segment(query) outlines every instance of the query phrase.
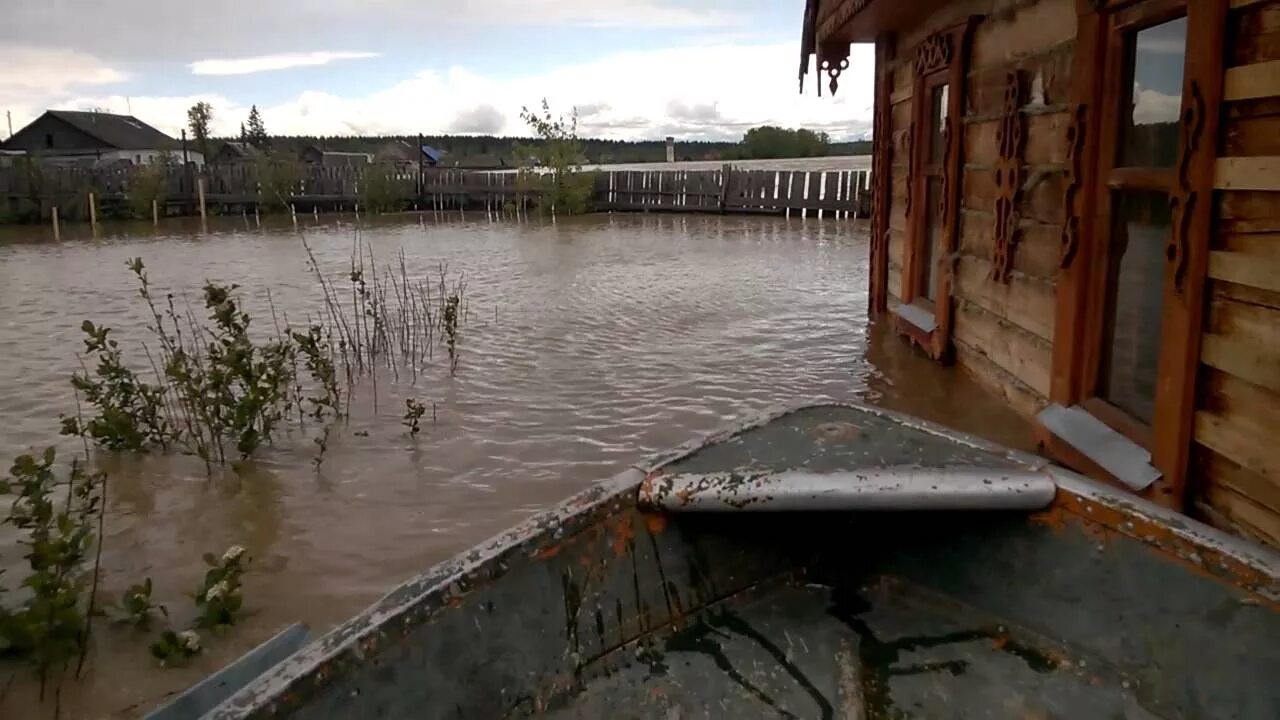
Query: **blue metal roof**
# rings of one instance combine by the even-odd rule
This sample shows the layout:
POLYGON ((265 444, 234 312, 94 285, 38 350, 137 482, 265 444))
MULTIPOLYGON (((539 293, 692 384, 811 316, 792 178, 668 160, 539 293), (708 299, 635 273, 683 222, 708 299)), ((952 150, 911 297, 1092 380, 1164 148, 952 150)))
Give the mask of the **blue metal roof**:
POLYGON ((444 152, 427 145, 422 145, 421 148, 422 153, 431 161, 437 163, 441 162, 445 154, 444 152))

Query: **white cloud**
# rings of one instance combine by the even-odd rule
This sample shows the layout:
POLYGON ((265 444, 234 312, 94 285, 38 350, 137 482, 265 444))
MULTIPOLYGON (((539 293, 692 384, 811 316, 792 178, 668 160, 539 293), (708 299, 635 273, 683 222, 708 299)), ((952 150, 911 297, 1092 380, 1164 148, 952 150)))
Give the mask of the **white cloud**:
POLYGON ((194 75, 238 75, 303 67, 323 66, 337 61, 372 58, 377 57, 379 53, 342 51, 320 51, 303 53, 288 53, 230 59, 208 59, 196 61, 188 65, 194 75))
MULTIPOLYGON (((0 42, 41 42, 134 62, 171 63, 203 58, 236 58, 317 48, 343 47, 350 38, 386 38, 386 46, 402 45, 415 40, 424 44, 448 43, 466 34, 468 50, 487 51, 478 48, 495 27, 536 32, 549 27, 621 27, 630 30, 658 29, 715 31, 740 27, 750 11, 732 0, 368 0, 293 0, 289 2, 254 0, 218 0, 215 16, 230 19, 222 32, 199 28, 189 4, 159 0, 7 0, 0 26, 0 42)), ((380 44, 371 49, 390 52, 380 44)))
POLYGON ((634 27, 693 28, 712 27, 733 24, 739 20, 738 15, 711 9, 688 9, 672 7, 665 3, 640 0, 483 0, 467 4, 467 12, 462 16, 468 20, 494 21, 544 25, 549 24, 571 24, 601 27, 629 26, 634 27))
POLYGON ((85 53, 67 49, 42 48, 20 45, 8 45, 0 43, 0 109, 10 111, 15 130, 43 111, 47 105, 87 86, 103 86, 127 80, 126 74, 109 66, 100 59, 85 53))
MULTIPOLYGON (((648 140, 670 134, 682 139, 738 139, 748 127, 765 123, 825 130, 837 139, 864 137, 871 123, 872 59, 869 47, 855 46, 837 98, 815 96, 813 90, 801 97, 796 91, 794 43, 764 45, 729 44, 621 52, 595 60, 512 77, 476 73, 463 67, 422 71, 388 86, 360 96, 340 96, 320 88, 307 90, 286 101, 259 107, 271 133, 319 135, 444 133, 466 131, 499 134, 528 134, 518 115, 523 106, 536 106, 545 95, 555 112, 567 112, 573 105, 580 108, 580 131, 584 136, 648 140)), ((213 132, 220 135, 236 135, 248 107, 225 96, 194 95, 177 97, 132 97, 133 114, 171 133, 184 125, 186 109, 199 99, 214 106, 213 132)), ((124 111, 125 98, 84 96, 69 101, 70 105, 124 111)))
POLYGON ((1181 96, 1162 93, 1155 90, 1142 88, 1135 84, 1134 93, 1134 104, 1133 119, 1136 124, 1152 124, 1177 122, 1181 112, 1181 96))

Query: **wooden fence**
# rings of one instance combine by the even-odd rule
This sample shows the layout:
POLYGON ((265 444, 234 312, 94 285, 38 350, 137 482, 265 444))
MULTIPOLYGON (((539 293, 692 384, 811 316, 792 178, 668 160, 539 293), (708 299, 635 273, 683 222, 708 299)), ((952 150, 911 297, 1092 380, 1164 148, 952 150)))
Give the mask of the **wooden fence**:
POLYGON ((686 211, 781 214, 788 213, 829 213, 839 215, 868 216, 870 211, 869 170, 831 171, 781 171, 761 170, 739 171, 727 167, 717 171, 626 171, 602 173, 596 180, 595 200, 600 209, 640 211, 686 211))
MULTIPOLYGON (((380 166, 326 167, 283 163, 275 167, 250 164, 160 169, 131 166, 108 168, 63 167, 19 163, 0 167, 0 218, 47 219, 55 206, 63 219, 85 219, 94 211, 100 218, 137 216, 155 200, 158 215, 196 214, 202 193, 209 214, 241 213, 263 205, 288 206, 299 212, 359 209, 379 211, 499 209, 513 204, 524 206, 533 196, 514 173, 439 169, 394 169, 380 166)), ((726 165, 723 169, 695 171, 663 170, 596 171, 593 175, 591 209, 599 211, 657 211, 867 216, 870 206, 868 170, 823 171, 736 170, 726 165)))

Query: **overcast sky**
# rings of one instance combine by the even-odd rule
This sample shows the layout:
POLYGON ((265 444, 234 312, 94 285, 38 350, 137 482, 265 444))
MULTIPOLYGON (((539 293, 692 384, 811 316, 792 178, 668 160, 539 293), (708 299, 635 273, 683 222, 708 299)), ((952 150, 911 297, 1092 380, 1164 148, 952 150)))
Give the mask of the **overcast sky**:
POLYGON ((11 110, 15 130, 47 108, 127 111, 175 135, 189 106, 201 99, 213 104, 215 134, 236 134, 252 103, 261 108, 269 132, 280 134, 525 133, 517 113, 547 97, 555 110, 579 107, 584 135, 617 138, 739 139, 745 128, 765 123, 827 130, 836 139, 865 137, 871 118, 871 51, 856 46, 838 96, 817 98, 811 73, 805 96, 799 95, 796 77, 803 0, 284 0, 222 0, 203 4, 151 0, 7 0, 0 29, 0 110, 11 110))

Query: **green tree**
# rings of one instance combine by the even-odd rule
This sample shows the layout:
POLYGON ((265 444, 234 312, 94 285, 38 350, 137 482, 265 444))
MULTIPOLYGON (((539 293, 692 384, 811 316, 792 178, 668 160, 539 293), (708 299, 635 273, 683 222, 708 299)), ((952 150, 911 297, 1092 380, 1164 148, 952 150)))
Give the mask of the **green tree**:
POLYGON ((253 156, 253 166, 261 188, 261 202, 264 208, 272 210, 287 209, 292 199, 299 191, 305 176, 305 168, 300 161, 285 155, 269 155, 264 152, 255 152, 253 156))
POLYGON ((210 129, 213 113, 211 105, 203 101, 199 101, 189 109, 187 115, 189 128, 198 148, 207 163, 210 158, 209 145, 210 129))
POLYGON ((157 156, 154 162, 147 164, 136 170, 132 177, 128 195, 128 205, 133 217, 140 219, 146 219, 152 216, 153 202, 161 206, 160 212, 164 212, 163 207, 166 199, 169 176, 175 169, 178 163, 177 159, 168 153, 157 156))
POLYGON ((534 147, 517 147, 520 170, 520 186, 539 192, 539 207, 566 214, 578 214, 586 211, 592 191, 593 175, 582 171, 585 154, 577 130, 578 115, 575 108, 567 118, 563 115, 553 116, 547 100, 543 98, 540 112, 531 111, 526 107, 522 108, 521 117, 541 141, 534 147))
POLYGON ((259 111, 255 104, 251 108, 246 127, 247 133, 244 139, 255 148, 264 152, 268 150, 269 142, 269 138, 259 111))
POLYGON ((749 158, 764 159, 822 156, 828 154, 829 136, 824 132, 816 132, 805 129, 790 129, 767 125, 749 130, 744 136, 742 142, 744 154, 749 158))

